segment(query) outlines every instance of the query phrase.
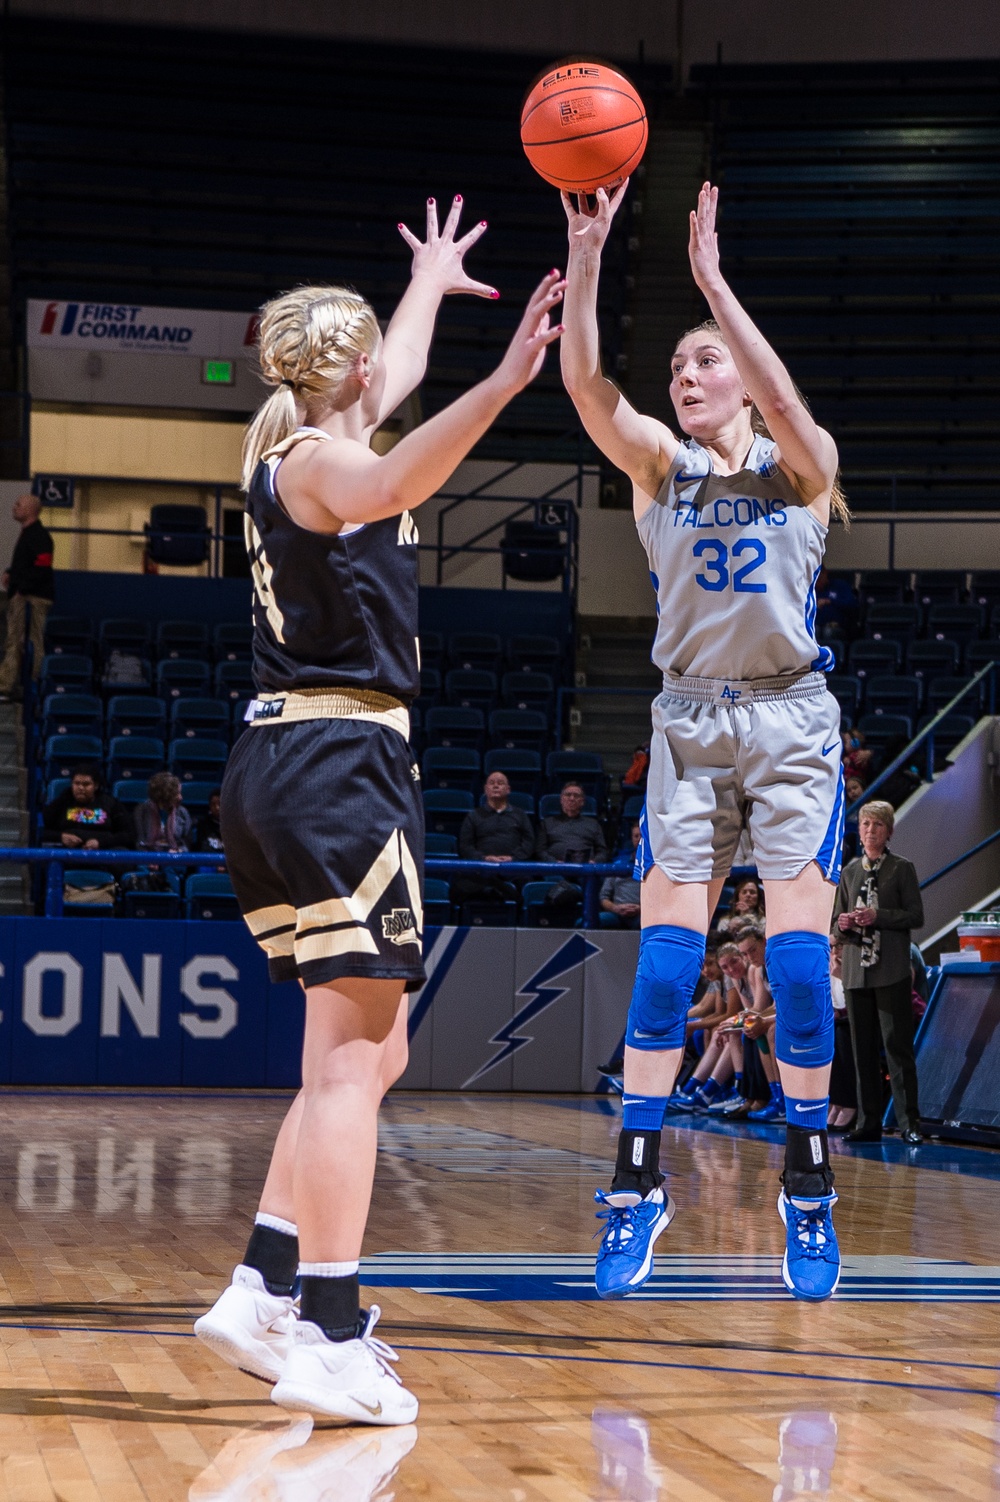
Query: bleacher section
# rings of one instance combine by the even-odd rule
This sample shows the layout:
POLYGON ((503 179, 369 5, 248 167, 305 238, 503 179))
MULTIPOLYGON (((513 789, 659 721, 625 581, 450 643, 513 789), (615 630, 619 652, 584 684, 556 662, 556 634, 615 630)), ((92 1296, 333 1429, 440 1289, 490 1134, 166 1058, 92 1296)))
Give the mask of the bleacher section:
POLYGON ((837 438, 847 494, 854 509, 958 509, 994 507, 1000 495, 1000 448, 994 415, 1000 406, 1000 330, 996 316, 1000 243, 1000 62, 698 67, 691 72, 712 123, 712 173, 721 186, 720 236, 724 265, 736 291, 789 364, 819 419, 837 438))
MULTIPOLYGON (((522 100, 534 74, 552 59, 491 53, 487 68, 477 54, 397 46, 110 25, 17 16, 5 19, 8 180, 13 301, 36 297, 251 310, 276 292, 307 280, 349 282, 371 298, 380 316, 388 317, 409 279, 409 256, 395 228, 401 218, 420 231, 428 193, 446 207, 456 191, 465 196, 464 226, 486 217, 492 228, 470 260, 470 273, 500 288, 499 304, 468 297, 446 299, 421 396, 426 413, 433 413, 494 367, 538 278, 565 258, 565 222, 556 194, 528 167, 516 131, 522 100)), ((479 456, 577 458, 576 421, 552 358, 538 381, 507 408, 475 451, 479 456)), ((624 303, 627 236, 619 226, 606 252, 601 292, 606 352, 614 365, 624 303)), ((667 72, 649 67, 645 88, 652 97, 667 72)))

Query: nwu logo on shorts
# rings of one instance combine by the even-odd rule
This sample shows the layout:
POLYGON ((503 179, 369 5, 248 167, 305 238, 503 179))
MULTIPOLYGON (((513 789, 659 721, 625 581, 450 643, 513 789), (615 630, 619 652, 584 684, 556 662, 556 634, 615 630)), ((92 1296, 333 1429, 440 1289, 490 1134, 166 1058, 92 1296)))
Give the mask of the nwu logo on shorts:
POLYGON ((414 944, 419 942, 412 910, 408 908, 394 908, 391 912, 382 916, 383 937, 397 945, 414 944))

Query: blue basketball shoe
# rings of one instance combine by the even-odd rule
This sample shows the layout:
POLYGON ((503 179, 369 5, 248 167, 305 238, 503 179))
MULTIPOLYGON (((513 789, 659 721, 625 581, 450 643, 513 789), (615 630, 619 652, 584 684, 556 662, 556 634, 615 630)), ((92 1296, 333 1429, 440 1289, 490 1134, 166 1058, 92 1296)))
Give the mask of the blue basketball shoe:
POLYGON ((642 1200, 635 1192, 595 1192, 595 1202, 604 1208, 597 1210, 597 1218, 606 1222, 596 1263, 595 1286, 600 1297, 608 1299, 624 1298, 641 1287, 653 1272, 653 1244, 671 1221, 677 1208, 662 1185, 650 1191, 642 1200))
POLYGON ((811 1301, 825 1300, 835 1292, 840 1279, 841 1260, 831 1211, 838 1198, 835 1192, 812 1199, 801 1197, 788 1198, 783 1188, 778 1197, 778 1212, 786 1228, 786 1249, 782 1266, 782 1275, 785 1286, 796 1298, 811 1301))

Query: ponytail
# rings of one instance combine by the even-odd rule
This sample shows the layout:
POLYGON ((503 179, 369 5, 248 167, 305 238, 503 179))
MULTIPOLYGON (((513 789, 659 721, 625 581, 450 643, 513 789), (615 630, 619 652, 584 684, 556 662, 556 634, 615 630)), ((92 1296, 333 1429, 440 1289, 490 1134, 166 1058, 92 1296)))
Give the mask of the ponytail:
POLYGON ((262 308, 258 344, 262 380, 274 389, 256 413, 246 431, 243 444, 242 487, 248 489, 258 462, 296 430, 309 408, 331 406, 360 355, 367 354, 373 364, 378 358, 381 335, 372 305, 351 288, 331 287, 300 287, 271 300, 262 308))

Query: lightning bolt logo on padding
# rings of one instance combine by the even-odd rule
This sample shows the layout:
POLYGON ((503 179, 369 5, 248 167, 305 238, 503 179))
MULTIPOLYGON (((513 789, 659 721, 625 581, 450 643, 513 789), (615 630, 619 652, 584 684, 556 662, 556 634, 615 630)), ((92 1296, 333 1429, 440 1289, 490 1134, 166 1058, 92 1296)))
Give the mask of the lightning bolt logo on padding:
POLYGON ((530 997, 516 1012, 513 1018, 494 1034, 488 1042, 502 1050, 481 1066, 461 1087, 468 1088, 484 1075, 533 1041, 533 1036, 520 1031, 567 992, 570 987, 553 983, 602 951, 581 933, 574 933, 530 978, 517 992, 517 997, 530 997))

